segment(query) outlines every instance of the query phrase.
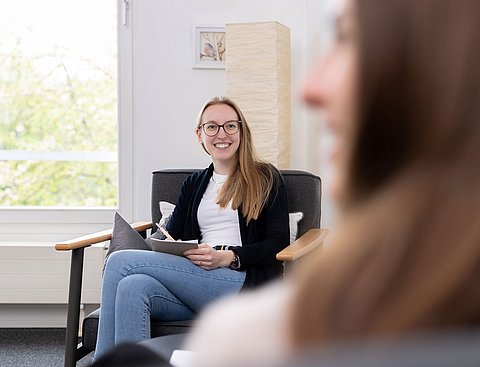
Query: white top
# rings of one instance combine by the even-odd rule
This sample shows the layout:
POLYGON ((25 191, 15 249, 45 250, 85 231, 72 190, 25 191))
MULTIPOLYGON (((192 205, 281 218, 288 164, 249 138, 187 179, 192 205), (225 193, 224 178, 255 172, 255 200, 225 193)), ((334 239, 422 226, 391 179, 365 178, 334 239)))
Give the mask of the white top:
POLYGON ((200 203, 197 214, 200 231, 202 235, 201 242, 209 244, 210 246, 221 245, 233 245, 242 246, 238 216, 238 211, 232 209, 230 203, 227 208, 221 208, 217 203, 217 195, 228 176, 226 175, 219 175, 214 172, 200 203))

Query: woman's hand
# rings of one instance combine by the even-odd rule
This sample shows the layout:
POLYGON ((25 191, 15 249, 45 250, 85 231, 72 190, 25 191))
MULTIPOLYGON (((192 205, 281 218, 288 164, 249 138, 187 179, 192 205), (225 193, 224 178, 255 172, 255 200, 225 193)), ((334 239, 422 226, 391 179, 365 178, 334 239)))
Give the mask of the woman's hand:
POLYGON ((185 251, 183 255, 187 257, 190 261, 206 270, 211 270, 217 268, 224 267, 228 267, 232 261, 234 256, 233 251, 229 250, 225 251, 217 251, 207 244, 199 244, 197 249, 193 249, 185 251))

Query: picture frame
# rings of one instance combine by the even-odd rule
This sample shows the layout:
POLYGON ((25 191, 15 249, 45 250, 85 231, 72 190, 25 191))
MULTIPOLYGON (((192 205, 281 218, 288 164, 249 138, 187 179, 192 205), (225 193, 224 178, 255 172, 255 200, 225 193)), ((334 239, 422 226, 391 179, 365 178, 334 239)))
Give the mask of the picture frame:
POLYGON ((194 55, 193 64, 193 68, 214 69, 225 69, 226 49, 226 38, 225 27, 219 26, 199 26, 197 25, 193 27, 193 43, 194 41, 193 50, 194 55))

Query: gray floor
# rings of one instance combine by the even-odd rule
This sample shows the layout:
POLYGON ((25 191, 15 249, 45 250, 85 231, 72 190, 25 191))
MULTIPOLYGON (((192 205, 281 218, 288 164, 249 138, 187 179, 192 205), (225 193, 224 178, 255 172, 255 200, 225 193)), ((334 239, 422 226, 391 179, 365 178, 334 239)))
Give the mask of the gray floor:
MULTIPOLYGON (((39 328, 29 329, 20 329, 0 328, 0 367, 62 367, 64 364, 64 349, 65 329, 52 328, 44 329, 39 328)), ((91 356, 89 355, 77 363, 77 367, 86 367, 90 365, 91 356)))

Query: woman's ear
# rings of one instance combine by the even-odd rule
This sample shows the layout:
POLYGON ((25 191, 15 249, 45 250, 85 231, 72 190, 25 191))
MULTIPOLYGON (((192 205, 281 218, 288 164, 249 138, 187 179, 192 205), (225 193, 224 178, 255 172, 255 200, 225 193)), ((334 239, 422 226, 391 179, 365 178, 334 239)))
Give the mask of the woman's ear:
POLYGON ((202 133, 201 129, 197 128, 195 130, 198 140, 198 141, 201 145, 204 151, 209 155, 211 154, 206 150, 202 137, 202 133))
POLYGON ((195 131, 196 134, 198 139, 199 143, 203 143, 202 137, 200 129, 196 128, 195 131))

